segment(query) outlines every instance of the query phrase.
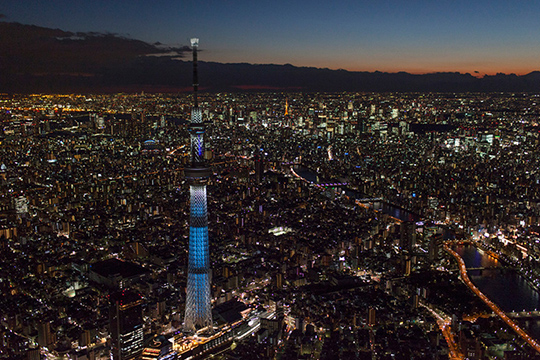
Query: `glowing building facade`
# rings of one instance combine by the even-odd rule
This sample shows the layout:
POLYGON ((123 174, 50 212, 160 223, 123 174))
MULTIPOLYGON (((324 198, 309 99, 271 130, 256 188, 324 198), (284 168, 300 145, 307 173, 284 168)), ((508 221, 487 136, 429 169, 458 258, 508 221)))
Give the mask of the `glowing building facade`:
POLYGON ((112 345, 112 358, 115 360, 125 360, 138 358, 143 349, 143 337, 142 300, 139 294, 128 291, 122 291, 112 295, 110 299, 111 300, 110 317, 110 325, 112 345))
POLYGON ((212 328, 212 317, 210 295, 210 270, 206 183, 211 174, 210 168, 206 166, 204 157, 205 151, 204 141, 205 127, 202 121, 202 117, 197 98, 198 83, 197 70, 197 60, 198 38, 190 40, 193 50, 193 73, 194 105, 191 115, 191 122, 189 128, 191 140, 190 166, 185 168, 184 173, 190 184, 190 227, 187 293, 184 323, 184 331, 193 332, 203 328, 212 328))

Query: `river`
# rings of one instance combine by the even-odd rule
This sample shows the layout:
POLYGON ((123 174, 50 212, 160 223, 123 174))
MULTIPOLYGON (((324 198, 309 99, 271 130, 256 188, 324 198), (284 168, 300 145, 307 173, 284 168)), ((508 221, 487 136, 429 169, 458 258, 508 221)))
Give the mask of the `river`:
MULTIPOLYGON (((490 267, 497 267, 493 269, 479 270, 472 270, 468 271, 469 278, 478 288, 484 294, 501 308, 504 312, 515 312, 540 310, 540 296, 537 290, 523 277, 515 270, 498 268, 502 266, 499 261, 473 246, 468 246, 459 246, 454 249, 463 259, 467 268, 490 267)), ((528 320, 521 319, 518 323, 536 339, 540 341, 540 319, 528 320)))
MULTIPOLYGON (((385 202, 383 201, 377 201, 373 202, 369 202, 369 206, 376 210, 403 221, 408 221, 415 222, 420 221, 420 217, 406 210, 385 202)), ((317 184, 339 183, 339 180, 330 180, 320 177, 317 172, 306 167, 297 165, 293 167, 297 175, 312 183, 317 184)), ((347 196, 357 199, 362 199, 367 197, 366 195, 354 190, 341 186, 347 196)))
MULTIPOLYGON (((527 280, 514 270, 508 269, 495 269, 468 271, 469 278, 483 293, 500 307, 504 312, 514 312, 540 310, 540 299, 539 292, 531 286, 527 280)), ((478 250, 473 246, 457 246, 456 251, 463 259, 467 268, 492 267, 502 267, 498 260, 478 250)), ((408 211, 384 202, 377 201, 369 204, 375 209, 403 221, 419 221, 420 217, 408 211)), ((335 183, 340 181, 327 180, 319 176, 317 172, 302 166, 295 166, 294 171, 301 177, 308 181, 316 184, 335 183)), ((539 342, 540 340, 540 318, 519 321, 520 326, 539 342)), ((357 199, 365 198, 365 195, 353 190, 343 187, 346 194, 357 199)))

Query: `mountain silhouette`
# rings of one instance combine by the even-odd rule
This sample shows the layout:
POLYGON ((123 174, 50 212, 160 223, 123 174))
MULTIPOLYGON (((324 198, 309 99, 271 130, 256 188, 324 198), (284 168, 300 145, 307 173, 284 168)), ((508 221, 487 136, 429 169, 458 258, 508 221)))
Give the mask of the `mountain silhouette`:
MULTIPOLYGON (((166 47, 159 43, 151 44, 109 33, 75 33, 66 31, 16 23, 0 22, 0 93, 61 93, 166 92, 189 91, 191 82, 192 71, 188 47, 166 47)), ((297 67, 289 64, 281 65, 270 64, 260 65, 241 63, 230 64, 199 61, 201 91, 297 91, 312 92, 316 91, 437 92, 490 92, 494 91, 529 92, 540 91, 540 72, 536 71, 520 76, 513 74, 500 74, 478 78, 471 75, 454 72, 436 73, 419 75, 402 72, 393 73, 379 72, 358 72, 308 67, 297 67)))

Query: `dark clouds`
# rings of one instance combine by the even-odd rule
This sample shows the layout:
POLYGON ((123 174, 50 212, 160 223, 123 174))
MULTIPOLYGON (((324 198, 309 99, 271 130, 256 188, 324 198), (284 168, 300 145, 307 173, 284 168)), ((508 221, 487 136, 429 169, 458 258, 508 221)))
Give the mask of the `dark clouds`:
MULTIPOLYGON (((0 92, 75 92, 159 92, 163 91, 172 92, 181 91, 192 82, 192 66, 190 60, 189 47, 180 45, 172 47, 157 43, 151 44, 110 33, 73 33, 60 30, 0 21, 0 66, 3 70, 0 92)), ((504 75, 477 77, 470 74, 450 73, 435 73, 423 75, 415 75, 403 72, 398 73, 337 71, 288 65, 254 65, 246 63, 231 63, 205 62, 205 53, 201 53, 199 67, 200 83, 205 91, 354 91, 449 91, 453 92, 474 91, 540 91, 540 71, 522 76, 504 75)))

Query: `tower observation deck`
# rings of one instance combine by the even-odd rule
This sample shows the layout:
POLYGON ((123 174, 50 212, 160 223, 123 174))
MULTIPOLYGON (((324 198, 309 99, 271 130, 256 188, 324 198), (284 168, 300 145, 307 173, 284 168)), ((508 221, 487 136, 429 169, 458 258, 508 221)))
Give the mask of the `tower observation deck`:
POLYGON ((205 162, 205 148, 204 144, 205 126, 202 120, 202 116, 197 97, 198 85, 197 62, 197 53, 199 41, 197 38, 192 38, 191 43, 193 51, 193 91, 194 105, 191 112, 191 121, 189 127, 191 145, 190 154, 190 165, 184 169, 184 174, 190 185, 190 225, 187 294, 184 321, 184 331, 193 332, 205 328, 212 329, 212 317, 210 295, 210 267, 206 183, 211 174, 211 169, 205 162))

